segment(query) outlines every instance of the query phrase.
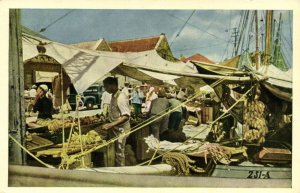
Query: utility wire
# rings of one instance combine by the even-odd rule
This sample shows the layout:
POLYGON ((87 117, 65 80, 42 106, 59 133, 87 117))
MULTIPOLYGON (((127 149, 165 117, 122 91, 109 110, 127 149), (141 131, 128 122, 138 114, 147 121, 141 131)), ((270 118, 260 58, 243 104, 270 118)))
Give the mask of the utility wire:
POLYGON ((68 12, 63 15, 57 19, 55 20, 45 27, 40 29, 39 33, 45 32, 48 28, 56 23, 67 16, 68 15, 74 11, 76 10, 72 10, 68 12))
POLYGON ((211 45, 204 46, 191 48, 185 49, 174 50, 173 52, 178 52, 183 51, 194 50, 204 48, 213 47, 221 45, 226 44, 226 42, 221 42, 223 43, 219 43, 211 45))
MULTIPOLYGON (((221 62, 224 58, 225 54, 229 55, 228 54, 228 48, 229 44, 231 41, 231 36, 229 36, 229 39, 228 39, 226 47, 223 54, 221 58, 221 62)), ((231 15, 232 14, 230 10, 229 15, 230 13, 229 18, 230 16, 229 22, 229 26, 228 28, 230 31, 231 27, 231 18, 232 20, 231 15)))
POLYGON ((195 12, 197 10, 193 10, 193 11, 189 17, 179 31, 173 40, 171 41, 170 46, 171 47, 173 43, 176 39, 176 38, 180 36, 180 34, 190 19, 195 12))
MULTIPOLYGON (((205 31, 203 32, 207 32, 208 30, 211 26, 216 20, 219 13, 218 11, 217 13, 214 18, 213 18, 208 26, 207 26, 205 31)), ((199 38, 200 40, 204 34, 205 33, 202 33, 199 38)))
MULTIPOLYGON (((214 37, 224 41, 227 41, 225 40, 224 39, 217 36, 213 34, 202 29, 197 26, 190 23, 187 23, 188 25, 193 27, 201 31, 202 32, 206 33, 214 37)), ((183 20, 183 19, 176 16, 172 14, 167 13, 169 14, 168 15, 172 17, 185 22, 185 20, 183 20)))

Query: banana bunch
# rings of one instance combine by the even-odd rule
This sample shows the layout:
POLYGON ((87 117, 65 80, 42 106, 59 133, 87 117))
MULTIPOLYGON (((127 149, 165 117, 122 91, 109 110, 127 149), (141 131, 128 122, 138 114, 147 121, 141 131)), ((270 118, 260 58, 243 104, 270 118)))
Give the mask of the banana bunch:
POLYGON ((36 124, 43 126, 48 126, 48 125, 51 121, 51 119, 37 119, 36 124))
POLYGON ((57 119, 53 119, 48 125, 48 128, 50 133, 54 133, 60 130, 61 130, 63 124, 62 120, 57 119))
POLYGON ((258 100, 257 98, 253 101, 245 104, 244 113, 245 128, 244 139, 245 140, 250 143, 252 142, 256 142, 259 144, 263 143, 265 140, 265 136, 268 131, 268 130, 265 117, 265 108, 266 108, 263 102, 258 100))
POLYGON ((102 115, 97 114, 97 115, 92 116, 88 116, 81 118, 80 119, 81 124, 84 125, 88 125, 98 123, 104 123, 106 120, 104 116, 102 115))
POLYGON ((70 140, 70 144, 73 145, 81 145, 81 138, 82 140, 82 144, 85 145, 93 144, 98 143, 103 141, 101 137, 95 130, 93 130, 89 131, 87 134, 83 135, 80 135, 76 132, 73 133, 70 140))

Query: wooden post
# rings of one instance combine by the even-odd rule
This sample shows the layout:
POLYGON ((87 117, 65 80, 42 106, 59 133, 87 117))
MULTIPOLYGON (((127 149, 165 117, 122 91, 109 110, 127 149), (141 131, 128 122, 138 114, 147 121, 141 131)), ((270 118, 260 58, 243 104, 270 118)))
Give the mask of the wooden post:
MULTIPOLYGON (((20 16, 20 10, 16 9, 11 9, 9 12, 9 25, 10 29, 9 34, 9 134, 12 136, 24 146, 25 124, 25 117, 24 94, 24 74, 22 54, 22 41, 21 37, 20 16)), ((25 154, 19 146, 13 142, 14 141, 9 140, 9 164, 24 164, 26 159, 25 158, 25 154)))

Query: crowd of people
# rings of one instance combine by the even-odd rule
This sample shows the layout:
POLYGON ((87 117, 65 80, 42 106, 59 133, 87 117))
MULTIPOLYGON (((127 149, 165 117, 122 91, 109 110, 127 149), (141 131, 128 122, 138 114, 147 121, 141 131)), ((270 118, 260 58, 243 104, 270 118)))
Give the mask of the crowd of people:
MULTIPOLYGON (((112 77, 108 77, 103 80, 103 86, 105 90, 102 95, 101 102, 101 110, 103 115, 107 118, 108 122, 103 125, 103 129, 110 130, 113 135, 112 137, 119 136, 123 136, 115 142, 116 159, 115 164, 117 166, 125 166, 125 156, 124 152, 127 135, 122 135, 130 130, 130 118, 142 117, 147 118, 155 118, 150 125, 150 133, 160 140, 160 135, 167 130, 179 130, 182 117, 182 109, 181 105, 182 101, 186 99, 185 89, 180 89, 180 91, 175 92, 175 90, 171 91, 163 87, 155 86, 135 85, 132 90, 128 87, 130 86, 127 82, 122 89, 119 89, 118 81, 117 78, 112 77)), ((31 89, 27 91, 26 95, 33 99, 31 100, 32 110, 34 113, 38 112, 37 117, 39 119, 52 119, 53 110, 54 108, 53 97, 47 85, 42 84, 38 86, 33 85, 31 89)))

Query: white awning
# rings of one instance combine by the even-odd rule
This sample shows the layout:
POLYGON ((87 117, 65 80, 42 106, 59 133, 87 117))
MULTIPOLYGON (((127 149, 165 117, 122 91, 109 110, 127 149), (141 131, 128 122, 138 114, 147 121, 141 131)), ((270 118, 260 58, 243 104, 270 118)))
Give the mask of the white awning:
MULTIPOLYGON (((46 49, 45 54, 55 59, 59 63, 61 64, 65 71, 69 76, 77 92, 81 93, 87 89, 92 84, 112 71, 113 71, 119 74, 131 77, 137 80, 160 84, 163 83, 175 84, 175 82, 181 86, 180 84, 183 83, 182 87, 187 85, 187 83, 191 77, 189 77, 186 81, 184 76, 171 75, 167 73, 169 71, 188 74, 189 73, 197 74, 198 72, 192 63, 172 62, 165 60, 159 56, 155 50, 153 50, 142 52, 135 52, 125 53, 101 51, 86 50, 63 44, 35 37, 28 36, 23 34, 23 60, 26 61, 38 55, 39 54, 36 48, 40 41, 47 44, 43 45, 46 49), (139 67, 146 67, 149 69, 159 69, 159 72, 153 72, 149 70, 139 69, 139 67), (125 64, 130 64, 130 66, 126 66, 125 64)), ((193 84, 203 84, 203 82, 197 80, 193 84)))

